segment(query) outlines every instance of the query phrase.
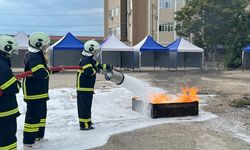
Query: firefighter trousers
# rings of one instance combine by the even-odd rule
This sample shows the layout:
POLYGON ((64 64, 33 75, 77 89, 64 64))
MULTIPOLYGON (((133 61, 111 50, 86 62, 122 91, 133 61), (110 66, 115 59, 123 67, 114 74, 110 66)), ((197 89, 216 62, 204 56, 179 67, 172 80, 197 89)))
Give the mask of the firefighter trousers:
POLYGON ((38 138, 43 138, 45 133, 46 120, 47 110, 47 102, 45 101, 39 101, 35 102, 27 103, 27 112, 26 112, 24 128, 23 141, 24 144, 34 144, 37 137, 38 138))
POLYGON ((0 120, 0 150, 9 150, 11 149, 16 150, 17 148, 17 140, 16 135, 17 127, 17 123, 16 118, 12 118, 10 119, 4 119, 0 120))
POLYGON ((77 98, 78 114, 80 126, 82 128, 87 128, 92 125, 91 116, 91 110, 92 104, 93 94, 77 93, 77 98))

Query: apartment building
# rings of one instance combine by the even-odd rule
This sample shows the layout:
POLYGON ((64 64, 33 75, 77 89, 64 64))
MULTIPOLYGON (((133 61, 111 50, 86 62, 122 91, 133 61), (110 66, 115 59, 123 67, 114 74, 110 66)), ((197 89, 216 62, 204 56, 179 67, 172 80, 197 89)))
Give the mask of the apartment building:
POLYGON ((127 41, 127 9, 126 0, 104 0, 104 26, 105 38, 112 34, 116 35, 119 39, 123 41, 127 41))
POLYGON ((164 45, 166 45, 173 41, 177 38, 176 33, 174 30, 175 26, 174 16, 175 18, 175 12, 181 9, 185 4, 185 0, 104 0, 104 9, 105 15, 104 19, 105 29, 105 38, 110 34, 114 34, 122 41, 126 42, 132 46, 136 44, 142 40, 146 35, 150 35, 158 42, 164 45))

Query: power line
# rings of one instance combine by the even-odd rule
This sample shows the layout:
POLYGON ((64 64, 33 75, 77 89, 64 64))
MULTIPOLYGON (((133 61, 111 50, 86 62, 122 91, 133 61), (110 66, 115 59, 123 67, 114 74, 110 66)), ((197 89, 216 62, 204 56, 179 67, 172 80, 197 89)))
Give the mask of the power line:
POLYGON ((60 17, 73 17, 71 16, 75 17, 73 16, 77 17, 79 16, 83 17, 87 15, 90 16, 101 16, 105 15, 101 13, 99 14, 90 14, 92 13, 84 14, 74 14, 76 15, 72 14, 19 14, 12 13, 8 14, 0 14, 0 16, 18 16, 33 17, 42 16, 47 17, 45 16, 50 17, 55 17, 53 16, 60 17))
MULTIPOLYGON (((18 27, 16 26, 21 27, 19 26, 23 27, 27 26, 28 27, 57 27, 61 26, 64 27, 84 27, 93 26, 97 27, 102 26, 103 28, 105 24, 103 23, 96 23, 80 24, 71 24, 73 25, 67 24, 50 24, 52 25, 44 24, 15 24, 17 23, 13 24, 1 24, 0 22, 0 26, 5 27, 5 26, 10 27, 18 27)), ((111 24, 115 26, 113 27, 117 27, 121 25, 128 25, 128 23, 113 23, 111 24)), ((136 23, 145 23, 142 21, 133 21, 136 23)))
POLYGON ((76 25, 76 24, 71 25, 59 24, 55 25, 57 24, 52 25, 48 25, 34 24, 0 24, 0 26, 6 27, 4 26, 11 27, 17 27, 15 26, 21 27, 19 26, 26 27, 32 27, 30 26, 39 27, 60 27, 58 26, 65 27, 87 27, 85 26, 89 27, 96 26, 94 27, 99 26, 104 26, 104 24, 80 24, 76 25))
POLYGON ((90 29, 92 30, 86 29, 63 29, 57 30, 42 28, 38 29, 40 28, 27 29, 23 29, 17 28, 19 29, 14 28, 16 29, 0 29, 0 33, 2 31, 15 31, 19 30, 30 31, 35 31, 39 30, 41 31, 56 32, 64 32, 68 31, 77 32, 90 32, 88 33, 92 32, 90 33, 99 32, 104 32, 104 30, 100 30, 90 29))
MULTIPOLYGON (((102 16, 109 15, 109 12, 104 13, 106 12, 97 13, 93 14, 85 12, 86 13, 80 14, 30 14, 14 13, 0 13, 1 16, 29 16, 33 17, 40 16, 48 16, 48 17, 52 16, 65 17, 70 16, 68 17, 77 16, 75 17, 80 16, 82 17, 87 16, 102 16)), ((120 12, 118 16, 114 16, 112 17, 117 17, 123 15, 127 15, 127 12, 123 13, 120 12)))

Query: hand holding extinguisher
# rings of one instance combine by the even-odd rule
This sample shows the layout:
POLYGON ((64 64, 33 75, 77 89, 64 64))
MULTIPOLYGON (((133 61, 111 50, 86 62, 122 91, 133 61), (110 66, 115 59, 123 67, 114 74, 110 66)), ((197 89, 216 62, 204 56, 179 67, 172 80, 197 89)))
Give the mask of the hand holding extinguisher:
POLYGON ((113 67, 113 69, 105 71, 104 72, 104 76, 107 81, 110 81, 116 84, 117 85, 121 85, 124 81, 125 77, 124 74, 113 67))

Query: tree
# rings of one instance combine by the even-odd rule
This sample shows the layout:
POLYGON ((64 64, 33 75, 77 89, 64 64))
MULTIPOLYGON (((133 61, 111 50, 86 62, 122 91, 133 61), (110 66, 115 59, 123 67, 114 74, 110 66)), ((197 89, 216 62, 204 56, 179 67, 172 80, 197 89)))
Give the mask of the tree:
POLYGON ((206 53, 210 51, 217 51, 219 46, 222 45, 226 52, 225 59, 225 65, 229 67, 239 67, 241 63, 241 49, 249 43, 250 41, 249 37, 250 33, 250 25, 249 11, 245 8, 250 4, 250 0, 186 0, 186 4, 180 11, 176 12, 176 18, 175 18, 177 22, 176 29, 178 35, 184 37, 188 37, 191 35, 193 35, 194 44, 204 48, 206 53))

